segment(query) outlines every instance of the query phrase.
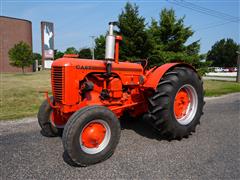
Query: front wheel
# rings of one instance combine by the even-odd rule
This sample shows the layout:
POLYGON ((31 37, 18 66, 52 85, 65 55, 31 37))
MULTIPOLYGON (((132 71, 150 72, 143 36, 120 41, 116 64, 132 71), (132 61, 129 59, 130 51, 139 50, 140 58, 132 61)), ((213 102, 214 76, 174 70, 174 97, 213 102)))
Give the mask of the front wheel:
POLYGON ((148 116, 149 120, 155 129, 156 129, 164 136, 169 139, 181 139, 184 137, 188 137, 191 133, 195 131, 196 126, 200 123, 200 118, 203 113, 202 111, 204 103, 203 96, 203 87, 202 82, 196 72, 189 68, 185 67, 177 67, 172 70, 166 73, 159 83, 157 89, 153 95, 149 99, 149 112, 148 116))
MULTIPOLYGON (((44 100, 39 109, 37 117, 38 117, 38 122, 41 128, 41 134, 47 137, 55 137, 61 135, 62 129, 57 127, 53 125, 53 110, 51 106, 49 104, 47 100, 44 100)), ((51 102, 53 103, 53 97, 50 97, 51 102)))
POLYGON ((64 149, 74 164, 82 166, 87 166, 104 160, 110 157, 113 153, 119 141, 121 128, 120 127, 120 123, 118 119, 112 111, 105 107, 101 106, 88 106, 76 112, 71 116, 65 126, 62 139, 63 143, 64 149))

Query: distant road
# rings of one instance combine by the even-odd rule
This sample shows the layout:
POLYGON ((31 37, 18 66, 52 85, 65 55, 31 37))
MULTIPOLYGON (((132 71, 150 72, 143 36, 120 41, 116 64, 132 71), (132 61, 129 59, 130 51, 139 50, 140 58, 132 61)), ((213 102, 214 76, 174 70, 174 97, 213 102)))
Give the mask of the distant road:
POLYGON ((237 72, 210 72, 205 74, 207 75, 205 76, 212 76, 227 77, 236 77, 237 76, 237 72))
POLYGON ((231 81, 236 81, 237 73, 238 72, 210 72, 206 74, 203 78, 203 79, 210 80, 216 80, 231 81))
POLYGON ((0 162, 1 166, 0 170, 1 180, 10 179, 52 179, 50 180, 59 179, 225 179, 240 179, 240 140, 240 93, 216 98, 207 98, 203 116, 201 120, 201 125, 197 127, 197 131, 187 139, 180 141, 171 141, 161 140, 146 123, 139 121, 122 122, 122 132, 120 141, 116 151, 110 159, 99 164, 84 168, 74 167, 67 164, 63 159, 63 148, 61 138, 46 138, 42 136, 36 118, 28 118, 22 121, 10 122, 0 121, 0 162))
POLYGON ((206 80, 218 80, 227 81, 236 82, 236 77, 220 77, 208 76, 204 76, 203 79, 206 80))

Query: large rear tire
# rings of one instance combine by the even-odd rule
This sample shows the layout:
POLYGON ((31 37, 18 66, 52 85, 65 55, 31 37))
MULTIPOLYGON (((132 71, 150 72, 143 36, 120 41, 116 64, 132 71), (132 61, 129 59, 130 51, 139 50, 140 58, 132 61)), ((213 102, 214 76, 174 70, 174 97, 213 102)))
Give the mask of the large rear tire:
POLYGON ((105 160, 110 157, 113 153, 119 141, 121 129, 119 120, 113 112, 107 108, 103 106, 87 106, 74 113, 69 119, 65 126, 62 139, 63 143, 64 149, 71 161, 75 165, 82 166, 86 166, 100 162, 105 160))
POLYGON ((177 67, 172 70, 166 73, 160 81, 154 94, 149 99, 149 114, 147 115, 148 119, 151 123, 155 129, 157 129, 162 136, 170 140, 173 139, 182 139, 183 137, 187 137, 193 132, 195 132, 196 125, 200 124, 200 118, 203 113, 202 111, 204 103, 203 88, 203 84, 201 80, 195 71, 189 68, 185 67, 177 67))

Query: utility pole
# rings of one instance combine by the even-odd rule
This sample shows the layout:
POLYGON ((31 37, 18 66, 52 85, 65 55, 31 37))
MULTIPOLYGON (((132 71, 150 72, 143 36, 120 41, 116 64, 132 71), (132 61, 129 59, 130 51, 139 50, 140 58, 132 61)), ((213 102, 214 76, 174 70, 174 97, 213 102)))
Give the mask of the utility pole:
POLYGON ((236 82, 240 83, 240 51, 236 51, 237 55, 238 55, 237 58, 237 75, 236 82))
POLYGON ((94 55, 95 56, 94 54, 95 42, 95 36, 90 36, 92 39, 92 59, 95 59, 94 55))

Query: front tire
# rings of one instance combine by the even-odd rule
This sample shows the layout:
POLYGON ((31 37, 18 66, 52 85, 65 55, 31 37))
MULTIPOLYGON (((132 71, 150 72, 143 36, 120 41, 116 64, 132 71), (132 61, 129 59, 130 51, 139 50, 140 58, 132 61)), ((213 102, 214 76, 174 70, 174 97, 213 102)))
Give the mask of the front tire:
POLYGON ((204 103, 203 96, 203 84, 201 80, 195 71, 189 68, 185 67, 177 67, 172 70, 166 73, 159 83, 157 89, 153 95, 149 99, 149 110, 148 119, 156 130, 164 137, 170 140, 175 139, 182 139, 183 137, 187 137, 193 132, 195 132, 196 125, 200 124, 200 118, 203 113, 202 111, 204 103))
MULTIPOLYGON (((38 117, 38 122, 41 128, 41 134, 47 137, 55 137, 60 135, 61 133, 61 129, 54 127, 51 122, 51 114, 53 110, 49 104, 47 100, 44 100, 39 109, 37 117, 38 117)), ((50 97, 51 102, 53 102, 53 97, 50 97)))
POLYGON ((113 112, 107 108, 103 106, 87 106, 74 113, 69 119, 65 126, 62 139, 65 152, 67 153, 72 162, 76 165, 82 166, 86 166, 100 162, 105 160, 110 157, 113 153, 119 141, 121 129, 119 120, 113 112))

